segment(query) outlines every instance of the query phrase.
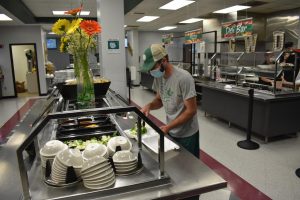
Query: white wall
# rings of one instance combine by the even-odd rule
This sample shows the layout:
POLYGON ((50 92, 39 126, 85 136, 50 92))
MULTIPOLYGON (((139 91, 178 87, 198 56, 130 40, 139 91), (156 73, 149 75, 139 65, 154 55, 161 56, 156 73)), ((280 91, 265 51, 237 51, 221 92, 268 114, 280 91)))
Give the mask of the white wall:
MULTIPOLYGON (((139 33, 139 51, 140 61, 140 65, 143 63, 142 56, 144 52, 144 50, 150 46, 151 44, 155 44, 162 43, 162 35, 166 33, 160 32, 152 32, 142 31, 140 32, 139 33)), ((181 38, 174 38, 174 44, 172 45, 167 46, 166 49, 169 55, 169 60, 172 61, 182 61, 183 56, 182 55, 182 51, 183 53, 182 47, 184 40, 184 38, 183 37, 181 38)), ((174 33, 174 37, 180 36, 184 36, 183 35, 183 33, 174 33)))
POLYGON ((124 99, 128 99, 128 91, 126 79, 126 71, 125 48, 125 44, 124 37, 125 39, 124 22, 124 2, 119 0, 97 0, 98 14, 98 20, 102 27, 102 32, 99 41, 99 45, 100 63, 100 73, 107 78, 111 80, 111 84, 110 88, 120 94, 124 99), (111 39, 115 39, 119 40, 120 49, 118 53, 109 53, 107 42, 111 39))
POLYGON ((15 77, 15 81, 22 82, 24 81, 25 83, 25 88, 27 88, 26 75, 27 71, 28 73, 27 59, 24 50, 28 49, 32 50, 33 53, 35 53, 34 46, 32 45, 14 45, 13 47, 12 45, 13 58, 15 77))
POLYGON ((46 94, 47 91, 46 88, 45 70, 44 53, 42 45, 42 31, 41 26, 37 25, 33 26, 28 25, 24 26, 0 26, 0 44, 4 45, 0 50, 0 65, 4 74, 4 81, 2 85, 2 92, 3 96, 14 96, 14 90, 12 74, 11 65, 11 60, 10 55, 9 44, 32 43, 36 43, 37 57, 39 72, 39 78, 40 84, 41 94, 46 94))

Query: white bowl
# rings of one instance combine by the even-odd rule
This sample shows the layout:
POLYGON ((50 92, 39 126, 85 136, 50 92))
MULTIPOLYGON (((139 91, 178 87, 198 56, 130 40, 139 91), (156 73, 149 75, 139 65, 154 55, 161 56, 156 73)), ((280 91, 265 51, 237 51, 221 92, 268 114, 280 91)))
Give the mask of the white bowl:
POLYGON ((68 148, 68 146, 62 142, 57 140, 52 140, 50 141, 49 141, 45 144, 43 148, 40 149, 40 153, 42 156, 49 157, 55 156, 57 153, 67 148, 68 148))
POLYGON ((83 164, 83 159, 80 150, 76 149, 66 149, 58 153, 57 157, 61 163, 67 166, 73 166, 75 168, 81 168, 83 164))
POLYGON ((103 158, 105 157, 100 156, 96 156, 92 158, 84 161, 82 167, 82 172, 83 172, 92 167, 96 165, 98 165, 102 163, 107 162, 107 159, 103 158))
POLYGON ((137 157, 131 152, 127 150, 122 150, 124 151, 119 151, 114 154, 112 158, 115 164, 116 163, 129 163, 137 160, 137 157))
POLYGON ((84 159, 88 159, 92 158, 96 156, 100 156, 105 157, 107 153, 107 147, 105 145, 97 143, 91 143, 89 144, 88 144, 82 154, 84 159))
POLYGON ((120 146, 121 148, 121 150, 131 150, 132 146, 131 142, 125 137, 121 136, 117 136, 115 137, 114 137, 109 140, 107 145, 109 152, 110 155, 113 155, 116 151, 117 146, 120 146))

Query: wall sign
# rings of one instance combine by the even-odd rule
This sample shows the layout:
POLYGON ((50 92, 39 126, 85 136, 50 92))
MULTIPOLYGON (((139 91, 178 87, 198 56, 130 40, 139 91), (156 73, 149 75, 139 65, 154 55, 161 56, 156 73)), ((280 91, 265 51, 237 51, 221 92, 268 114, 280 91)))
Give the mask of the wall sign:
POLYGON ((108 46, 108 53, 120 53, 120 43, 118 39, 110 39, 107 44, 108 46))
POLYGON ((244 37, 245 43, 245 51, 246 53, 255 52, 257 38, 258 36, 258 34, 254 34, 250 36, 246 36, 244 37))
POLYGON ((202 42, 203 40, 202 38, 203 28, 199 28, 199 29, 191 31, 185 32, 185 44, 190 44, 202 42))
POLYGON ((284 45, 284 38, 285 40, 284 35, 285 33, 281 31, 274 31, 273 34, 273 51, 281 51, 283 49, 284 45))
POLYGON ((170 45, 174 43, 173 41, 173 37, 174 37, 173 33, 169 34, 162 35, 162 43, 165 45, 170 45))
POLYGON ((242 37, 252 35, 253 27, 253 20, 251 17, 250 19, 246 19, 232 22, 222 23, 222 28, 221 30, 222 38, 242 37))

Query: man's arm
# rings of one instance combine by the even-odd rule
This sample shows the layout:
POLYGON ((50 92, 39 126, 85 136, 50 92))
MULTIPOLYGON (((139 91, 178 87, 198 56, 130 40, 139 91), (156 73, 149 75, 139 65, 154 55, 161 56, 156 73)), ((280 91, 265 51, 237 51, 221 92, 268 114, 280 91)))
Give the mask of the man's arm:
POLYGON ((141 110, 141 112, 143 112, 147 117, 149 114, 150 110, 155 110, 161 108, 163 105, 161 99, 161 98, 158 92, 157 93, 155 97, 152 101, 153 102, 151 102, 143 107, 141 110))
POLYGON ((197 106, 196 97, 192 97, 184 101, 185 108, 184 110, 178 117, 171 122, 165 126, 162 126, 161 128, 164 133, 167 133, 172 129, 178 126, 183 124, 193 117, 197 112, 197 106))

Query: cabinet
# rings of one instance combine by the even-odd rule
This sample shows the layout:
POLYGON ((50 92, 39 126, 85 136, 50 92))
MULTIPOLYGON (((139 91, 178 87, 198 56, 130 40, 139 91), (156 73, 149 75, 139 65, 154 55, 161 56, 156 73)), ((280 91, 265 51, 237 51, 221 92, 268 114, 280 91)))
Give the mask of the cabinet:
POLYGON ((36 72, 29 72, 26 74, 27 88, 28 92, 31 93, 38 93, 38 89, 37 74, 36 72))

